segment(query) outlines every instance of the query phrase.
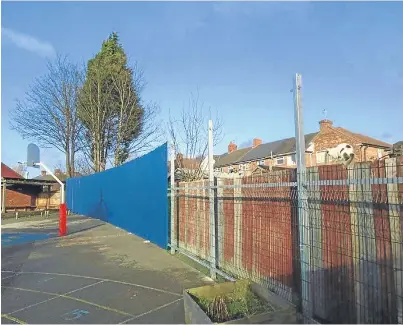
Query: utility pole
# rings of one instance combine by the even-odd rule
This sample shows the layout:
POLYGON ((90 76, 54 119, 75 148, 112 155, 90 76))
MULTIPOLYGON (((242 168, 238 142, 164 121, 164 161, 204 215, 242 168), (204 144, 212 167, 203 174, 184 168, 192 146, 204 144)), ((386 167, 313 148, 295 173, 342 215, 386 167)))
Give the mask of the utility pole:
POLYGON ((305 156, 305 143, 302 108, 301 92, 302 84, 302 79, 300 74, 296 74, 295 78, 294 91, 295 121, 296 149, 297 175, 298 207, 299 240, 300 248, 301 281, 301 302, 303 314, 311 318, 312 314, 312 310, 311 306, 312 302, 310 290, 310 271, 309 230, 310 232, 307 207, 307 180, 305 156))
POLYGON ((212 279, 216 279, 216 244, 215 246, 216 238, 216 227, 215 222, 214 199, 214 172, 213 149, 213 125, 212 120, 209 120, 208 125, 208 154, 209 176, 209 191, 210 213, 210 276, 212 279))

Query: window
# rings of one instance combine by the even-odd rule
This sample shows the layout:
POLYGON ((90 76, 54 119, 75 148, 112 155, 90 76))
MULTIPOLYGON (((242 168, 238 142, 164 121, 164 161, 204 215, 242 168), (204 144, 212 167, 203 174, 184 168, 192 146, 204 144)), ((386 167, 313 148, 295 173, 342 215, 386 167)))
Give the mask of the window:
POLYGON ((296 165, 296 154, 292 154, 291 156, 288 156, 288 161, 289 165, 296 165))
POLYGON ((276 165, 283 165, 284 163, 284 157, 279 157, 274 161, 276 161, 276 165))
POLYGON ((258 163, 259 166, 263 166, 264 164, 264 160, 260 160, 258 163))

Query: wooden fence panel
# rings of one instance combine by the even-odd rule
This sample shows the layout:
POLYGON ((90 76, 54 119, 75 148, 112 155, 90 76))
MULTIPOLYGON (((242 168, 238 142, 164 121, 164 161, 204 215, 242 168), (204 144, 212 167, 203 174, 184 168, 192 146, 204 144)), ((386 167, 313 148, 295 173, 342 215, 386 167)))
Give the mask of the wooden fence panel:
MULTIPOLYGON (((387 196, 389 211, 389 221, 391 233, 392 266, 393 264, 394 282, 395 286, 393 299, 396 300, 396 304, 392 303, 395 308, 397 313, 396 318, 399 324, 403 323, 402 317, 403 311, 403 269, 402 265, 403 261, 403 240, 401 226, 402 221, 401 218, 401 213, 399 203, 399 184, 390 181, 387 185, 387 196)), ((386 178, 395 179, 398 177, 398 168, 399 168, 397 159, 393 158, 385 160, 385 166, 386 178)))
MULTIPOLYGON (((383 183, 369 182, 374 178, 396 179, 403 176, 403 158, 369 163, 360 163, 347 169, 341 165, 332 165, 307 168, 308 181, 326 181, 325 185, 308 185, 308 209, 310 238, 310 288, 314 316, 326 322, 347 323, 361 323, 402 322, 403 238, 403 185, 396 182, 383 183), (353 182, 347 183, 351 179, 364 181, 357 184, 353 182), (346 184, 334 183, 344 179, 346 184)), ((221 269, 237 276, 262 282, 278 293, 284 294, 284 290, 300 290, 298 225, 296 188, 288 186, 267 187, 259 185, 265 183, 296 182, 296 172, 292 170, 239 178, 218 180, 218 185, 238 185, 234 188, 217 188, 215 209, 218 234, 218 264, 221 269)), ((208 180, 182 184, 179 193, 189 195, 177 199, 179 244, 203 259, 208 260, 210 251, 210 206, 208 189, 189 190, 189 186, 195 187, 208 186, 208 180)))
POLYGON ((350 210, 348 202, 348 186, 331 184, 333 180, 340 180, 347 179, 347 170, 341 165, 330 165, 328 166, 318 166, 319 172, 320 180, 328 180, 330 184, 321 186, 322 213, 323 218, 322 227, 323 255, 324 275, 326 286, 325 300, 326 318, 332 322, 341 323, 352 321, 348 317, 354 313, 350 310, 355 306, 351 303, 354 299, 353 273, 352 262, 351 225, 350 214, 350 210))
MULTIPOLYGON (((376 315, 380 323, 385 320, 389 323, 396 323, 397 321, 396 305, 395 292, 392 249, 391 240, 391 232, 389 216, 389 211, 387 185, 385 184, 373 184, 372 187, 375 231, 377 255, 377 263, 380 267, 380 276, 381 282, 379 295, 381 298, 380 305, 381 309, 378 315, 376 315)), ((375 178, 382 178, 386 177, 385 161, 377 161, 372 164, 372 176, 375 178)))

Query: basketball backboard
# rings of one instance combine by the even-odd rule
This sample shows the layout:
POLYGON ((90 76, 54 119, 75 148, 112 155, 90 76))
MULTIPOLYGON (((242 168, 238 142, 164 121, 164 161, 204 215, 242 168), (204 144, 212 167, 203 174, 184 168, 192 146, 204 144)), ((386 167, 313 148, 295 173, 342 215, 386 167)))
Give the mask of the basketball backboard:
POLYGON ((38 164, 37 166, 36 164, 40 162, 40 151, 38 146, 32 143, 30 143, 27 148, 27 165, 28 167, 32 167, 39 168, 38 164))

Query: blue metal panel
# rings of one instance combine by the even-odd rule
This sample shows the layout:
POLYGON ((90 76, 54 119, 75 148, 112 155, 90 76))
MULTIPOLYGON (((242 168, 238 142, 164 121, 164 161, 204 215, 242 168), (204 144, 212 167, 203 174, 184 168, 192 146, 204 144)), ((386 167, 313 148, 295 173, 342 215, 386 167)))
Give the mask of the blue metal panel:
POLYGON ((152 242, 165 249, 168 244, 168 211, 167 188, 167 145, 166 143, 148 154, 117 167, 98 173, 83 177, 67 179, 67 207, 74 213, 80 214, 99 219, 112 224, 152 242))

